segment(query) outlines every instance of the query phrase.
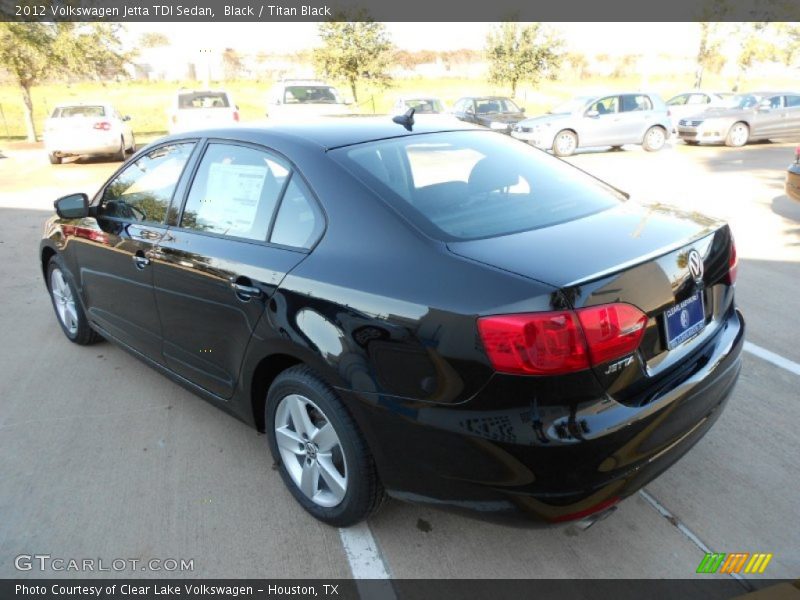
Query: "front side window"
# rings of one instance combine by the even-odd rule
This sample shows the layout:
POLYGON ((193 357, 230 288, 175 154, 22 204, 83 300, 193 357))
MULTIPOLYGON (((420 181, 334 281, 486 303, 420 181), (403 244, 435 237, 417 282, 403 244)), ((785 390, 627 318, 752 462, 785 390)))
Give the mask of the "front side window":
POLYGON ((597 101, 589 107, 588 112, 595 112, 600 115, 616 113, 618 110, 618 96, 610 96, 597 101))
POLYGON ((194 146, 194 141, 161 146, 144 155, 128 166, 107 185, 103 193, 99 212, 102 216, 134 221, 158 224, 164 223, 174 191, 194 146))
POLYGON ((192 184, 181 220, 181 226, 189 229, 259 241, 266 241, 268 229, 274 211, 290 172, 289 165, 277 156, 259 149, 223 143, 211 143, 206 150, 192 184))
POLYGON ((787 107, 800 107, 800 95, 789 95, 785 97, 787 107))
POLYGON ((343 148, 329 152, 369 187, 432 237, 444 240, 463 240, 499 236, 543 227, 579 218, 612 207, 623 198, 607 186, 565 163, 512 139, 487 132, 463 131, 412 136, 343 148))
POLYGON ((687 104, 688 102, 689 95, 683 94, 670 99, 667 103, 667 105, 672 106, 679 106, 687 104))

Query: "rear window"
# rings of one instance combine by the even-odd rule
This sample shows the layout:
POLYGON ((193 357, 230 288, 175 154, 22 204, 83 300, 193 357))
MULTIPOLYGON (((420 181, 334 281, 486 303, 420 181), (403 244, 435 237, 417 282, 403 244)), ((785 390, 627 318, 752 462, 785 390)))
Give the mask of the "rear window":
POLYGON ((427 233, 441 240, 465 240, 499 236, 543 227, 581 218, 609 208, 624 200, 623 196, 601 182, 566 163, 509 137, 490 132, 464 131, 411 136, 341 148, 330 153, 358 177, 427 233))
POLYGON ((332 104, 341 103, 333 88, 326 86, 288 86, 284 92, 284 102, 287 104, 332 104))
POLYGON ((219 92, 194 92, 179 94, 178 98, 179 108, 182 109, 205 108, 226 108, 230 106, 229 100, 227 94, 219 92))
POLYGON ((69 106, 56 108, 52 116, 56 118, 85 117, 102 117, 106 116, 106 111, 104 106, 69 106))

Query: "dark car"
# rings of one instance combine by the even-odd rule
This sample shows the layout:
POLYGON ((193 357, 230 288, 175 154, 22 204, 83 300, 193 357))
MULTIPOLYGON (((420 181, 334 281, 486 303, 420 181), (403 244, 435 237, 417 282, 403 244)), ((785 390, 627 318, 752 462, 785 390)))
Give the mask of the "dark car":
POLYGON ((737 253, 727 224, 658 206, 641 208, 621 193, 557 158, 504 136, 454 122, 395 123, 389 118, 344 119, 320 123, 196 132, 164 138, 135 154, 90 200, 82 193, 59 199, 40 246, 41 266, 62 331, 76 344, 89 344, 105 337, 230 414, 262 430, 285 483, 303 508, 324 522, 343 527, 367 517, 387 493, 394 497, 494 518, 543 523, 597 519, 669 467, 703 436, 720 414, 739 374, 745 322, 733 303, 737 253))
POLYGON ((465 97, 460 99, 454 104, 451 112, 457 118, 468 123, 474 123, 500 132, 509 133, 513 125, 525 118, 525 109, 517 106, 511 99, 497 96, 488 96, 484 97, 465 97))
POLYGON ((785 187, 787 196, 796 201, 800 201, 800 146, 797 146, 795 153, 795 161, 788 167, 785 187))

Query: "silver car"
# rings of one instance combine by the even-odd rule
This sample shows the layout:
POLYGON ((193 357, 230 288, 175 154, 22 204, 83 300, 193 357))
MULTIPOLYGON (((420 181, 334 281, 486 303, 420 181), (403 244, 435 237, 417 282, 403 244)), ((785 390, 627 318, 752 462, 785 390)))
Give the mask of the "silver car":
POLYGON ((526 119, 516 124, 512 129, 511 135, 542 149, 550 149, 558 156, 569 156, 579 148, 602 146, 620 147, 625 144, 639 144, 649 151, 657 151, 663 147, 672 128, 666 105, 658 95, 644 92, 629 92, 577 97, 555 108, 546 115, 526 119))
POLYGON ((710 108, 704 112, 679 120, 677 130, 679 136, 686 144, 713 143, 724 142, 727 146, 740 147, 751 141, 788 137, 800 134, 800 93, 768 91, 736 95, 725 101, 722 106, 710 108))
POLYGON ((734 92, 707 91, 696 89, 675 95, 666 102, 672 121, 674 131, 677 131, 678 123, 680 119, 692 116, 703 112, 709 108, 717 106, 724 105, 724 102, 734 96, 734 92))

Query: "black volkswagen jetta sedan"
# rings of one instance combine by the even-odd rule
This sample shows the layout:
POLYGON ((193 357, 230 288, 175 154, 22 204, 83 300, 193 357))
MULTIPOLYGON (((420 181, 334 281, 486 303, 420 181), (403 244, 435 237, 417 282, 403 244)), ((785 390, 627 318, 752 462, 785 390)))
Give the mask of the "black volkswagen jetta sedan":
POLYGON ((510 138, 454 121, 398 124, 386 117, 298 125, 206 131, 167 137, 138 152, 90 199, 81 193, 59 199, 40 246, 41 266, 61 329, 75 344, 111 340, 220 408, 263 431, 284 482, 304 509, 326 523, 344 527, 367 517, 387 495, 492 518, 544 523, 598 519, 675 462, 705 434, 720 414, 738 377, 745 322, 733 303, 737 261, 731 232, 725 223, 659 206, 639 207, 620 192, 567 163, 510 138))

